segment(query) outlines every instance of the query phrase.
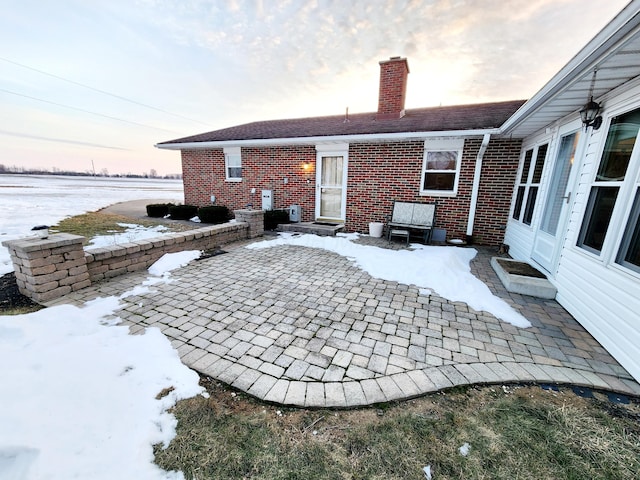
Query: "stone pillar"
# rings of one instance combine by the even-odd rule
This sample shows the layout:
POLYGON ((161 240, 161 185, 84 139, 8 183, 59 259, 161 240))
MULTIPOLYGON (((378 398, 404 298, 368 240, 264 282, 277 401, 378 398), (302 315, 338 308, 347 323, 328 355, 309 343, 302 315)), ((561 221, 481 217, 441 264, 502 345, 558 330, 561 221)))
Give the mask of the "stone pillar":
POLYGON ((82 244, 85 238, 81 236, 61 233, 51 235, 45 239, 34 237, 2 242, 2 245, 8 248, 12 259, 19 291, 26 296, 39 303, 49 301, 85 287, 91 284, 84 252, 82 244))
POLYGON ((264 235, 264 212, 261 210, 249 210, 243 209, 243 210, 234 210, 235 218, 238 222, 243 222, 248 223, 249 227, 248 232, 248 238, 253 238, 264 235))

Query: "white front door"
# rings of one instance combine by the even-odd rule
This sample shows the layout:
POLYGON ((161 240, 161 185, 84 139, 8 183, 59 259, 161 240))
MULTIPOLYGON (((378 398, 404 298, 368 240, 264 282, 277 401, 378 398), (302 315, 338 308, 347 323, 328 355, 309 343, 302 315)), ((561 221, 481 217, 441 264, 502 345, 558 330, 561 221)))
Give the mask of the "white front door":
POLYGON ((316 180, 317 191, 316 192, 316 219, 319 220, 344 222, 346 217, 346 190, 347 168, 347 156, 346 152, 336 151, 318 151, 317 157, 316 180))
POLYGON ((572 191, 575 181, 575 170, 573 166, 574 160, 579 155, 578 148, 580 144, 581 130, 575 130, 560 135, 556 156, 551 176, 549 180, 544 208, 535 236, 531 258, 554 276, 566 231, 566 224, 570 202, 572 198, 572 191))

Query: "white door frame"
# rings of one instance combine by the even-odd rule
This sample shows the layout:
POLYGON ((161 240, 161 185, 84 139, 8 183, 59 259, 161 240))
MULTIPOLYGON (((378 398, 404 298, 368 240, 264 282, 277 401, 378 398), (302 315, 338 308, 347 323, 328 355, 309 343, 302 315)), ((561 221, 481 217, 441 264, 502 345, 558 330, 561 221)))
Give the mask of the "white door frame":
POLYGON ((315 210, 315 216, 316 220, 328 220, 344 222, 346 219, 347 180, 348 168, 348 144, 326 144, 322 145, 316 145, 316 187, 315 210), (342 174, 340 218, 330 218, 321 216, 321 202, 322 188, 321 181, 323 157, 343 157, 343 170, 342 174))
POLYGON ((580 163, 589 137, 585 132, 580 119, 561 126, 555 139, 553 151, 553 162, 547 165, 548 171, 540 197, 541 203, 537 206, 540 210, 535 227, 534 236, 530 258, 555 278, 561 252, 567 236, 567 226, 571 209, 575 196, 577 188, 578 170, 580 170, 580 163), (552 199, 548 198, 559 153, 562 139, 562 138, 576 132, 580 135, 574 156, 574 161, 564 191, 555 193, 567 201, 562 203, 562 208, 554 236, 541 229, 547 204, 552 199))

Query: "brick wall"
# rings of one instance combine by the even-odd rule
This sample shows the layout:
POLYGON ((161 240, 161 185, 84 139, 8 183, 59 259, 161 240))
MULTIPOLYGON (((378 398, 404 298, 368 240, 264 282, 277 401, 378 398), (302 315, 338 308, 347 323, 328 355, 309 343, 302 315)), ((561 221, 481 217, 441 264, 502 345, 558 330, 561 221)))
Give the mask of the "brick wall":
MULTIPOLYGON (((394 199, 404 201, 437 203, 436 226, 447 230, 447 238, 465 238, 476 157, 481 144, 481 138, 465 140, 457 197, 428 197, 419 195, 424 146, 422 140, 381 143, 350 143, 349 154, 346 231, 367 232, 370 221, 383 221, 391 212, 394 199)), ((225 182, 223 150, 187 150, 182 153, 186 202, 200 206, 210 204, 211 193, 217 196, 216 204, 227 205, 232 211, 252 203, 254 208, 261 208, 261 189, 273 189, 274 208, 285 208, 295 203, 303 206, 303 221, 313 221, 315 217, 315 168, 316 152, 313 146, 242 148, 243 182, 225 182), (305 161, 311 166, 308 170, 302 169, 305 161), (257 193, 251 194, 251 188, 255 188, 257 193)), ((502 242, 518 163, 521 141, 492 138, 484 156, 480 190, 473 237, 476 244, 497 245, 502 242)))
POLYGON ((185 204, 201 206, 211 205, 210 197, 213 192, 213 184, 221 178, 224 180, 225 176, 224 167, 224 156, 222 148, 214 150, 181 150, 183 182, 184 186, 185 204))
MULTIPOLYGON (((436 203, 436 227, 446 229, 448 238, 465 238, 472 190, 476 157, 481 144, 481 138, 465 140, 457 195, 453 197, 432 197, 419 195, 424 147, 424 141, 413 141, 373 144, 361 143, 349 144, 349 185, 347 193, 347 228, 352 231, 366 232, 370 221, 382 221, 391 213, 394 200, 414 202, 436 203)), ((521 142, 517 140, 492 139, 484 155, 480 188, 473 235, 475 243, 490 245, 502 244, 519 157, 521 142)))
POLYGON ((273 209, 283 209, 295 204, 303 206, 303 221, 312 221, 315 217, 315 167, 316 155, 315 146, 280 146, 257 148, 242 148, 242 182, 230 182, 225 180, 223 149, 209 150, 182 150, 183 175, 185 188, 185 203, 200 206, 211 205, 210 198, 212 194, 216 196, 216 204, 225 205, 232 210, 244 208, 248 204, 252 204, 254 209, 260 209, 262 204, 261 191, 264 189, 273 191, 273 209), (307 161, 308 169, 303 168, 307 161), (256 193, 250 193, 254 187, 256 193))
POLYGON ((488 245, 497 245, 503 242, 518 166, 522 140, 492 139, 484 155, 481 173, 481 181, 475 219, 474 237, 477 243, 488 245))

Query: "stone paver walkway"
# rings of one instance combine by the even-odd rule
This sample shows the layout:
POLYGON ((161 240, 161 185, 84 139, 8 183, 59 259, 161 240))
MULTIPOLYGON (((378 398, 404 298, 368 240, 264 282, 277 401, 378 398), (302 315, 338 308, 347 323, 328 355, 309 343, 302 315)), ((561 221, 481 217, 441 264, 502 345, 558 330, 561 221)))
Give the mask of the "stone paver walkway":
MULTIPOLYGON (((534 327, 522 330, 483 312, 476 312, 463 303, 453 303, 434 295, 421 294, 417 287, 373 278, 343 257, 324 250, 286 245, 257 251, 236 245, 225 247, 230 253, 194 262, 172 273, 173 283, 154 285, 149 293, 125 298, 118 314, 136 333, 149 326, 160 328, 171 340, 186 365, 261 399, 281 404, 308 407, 350 407, 404 399, 459 385, 517 382, 570 384, 640 396, 640 385, 556 302, 507 293, 488 263, 495 251, 481 248, 471 267, 474 273, 530 320, 534 327)), ((142 283, 149 276, 146 272, 113 279, 65 297, 53 303, 82 303, 98 296, 119 295, 142 283)), ((362 237, 362 241, 386 246, 386 241, 362 237)))

